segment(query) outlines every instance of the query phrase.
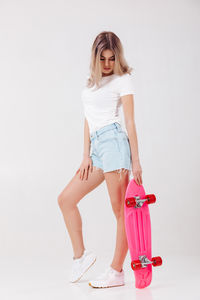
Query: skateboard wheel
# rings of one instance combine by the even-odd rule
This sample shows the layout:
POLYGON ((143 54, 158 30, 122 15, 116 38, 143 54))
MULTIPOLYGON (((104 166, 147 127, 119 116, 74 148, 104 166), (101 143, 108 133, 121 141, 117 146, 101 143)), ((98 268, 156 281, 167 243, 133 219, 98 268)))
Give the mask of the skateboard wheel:
POLYGON ((137 270, 141 269, 142 267, 141 261, 139 260, 135 260, 131 262, 131 266, 134 271, 137 270))
POLYGON ((149 204, 151 204, 156 202, 156 198, 154 194, 148 194, 150 195, 146 195, 148 205, 149 204))
POLYGON ((135 198, 127 198, 126 201, 126 206, 128 207, 132 207, 133 205, 133 208, 136 204, 136 202, 135 198))
POLYGON ((153 261, 152 264, 154 266, 158 266, 162 265, 162 259, 159 255, 158 257, 153 257, 152 260, 153 261))

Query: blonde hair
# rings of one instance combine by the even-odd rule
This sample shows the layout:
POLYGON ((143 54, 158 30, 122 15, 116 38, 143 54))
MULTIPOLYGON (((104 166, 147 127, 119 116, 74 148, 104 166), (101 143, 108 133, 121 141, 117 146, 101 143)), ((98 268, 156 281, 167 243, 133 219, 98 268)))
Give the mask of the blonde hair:
POLYGON ((131 74, 132 69, 134 68, 129 67, 124 57, 124 54, 123 47, 120 40, 117 35, 112 32, 108 31, 104 31, 99 34, 98 34, 93 43, 92 47, 90 65, 90 74, 86 84, 88 86, 86 87, 91 87, 95 85, 95 83, 98 88, 99 84, 102 77, 101 65, 100 61, 100 57, 103 50, 110 49, 114 54, 115 55, 114 74, 122 75, 127 73, 131 74))

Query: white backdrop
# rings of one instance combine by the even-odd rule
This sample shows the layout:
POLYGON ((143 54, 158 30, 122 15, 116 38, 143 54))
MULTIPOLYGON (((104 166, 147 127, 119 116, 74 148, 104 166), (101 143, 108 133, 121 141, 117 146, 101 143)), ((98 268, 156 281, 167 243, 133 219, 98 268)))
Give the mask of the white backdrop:
MULTIPOLYGON (((103 30, 114 31, 122 41, 127 62, 134 68, 136 93, 135 98, 135 115, 139 146, 140 159, 143 171, 143 184, 147 193, 156 193, 157 203, 150 207, 152 226, 152 238, 153 254, 165 258, 169 255, 199 255, 200 243, 198 230, 200 226, 199 210, 200 206, 198 186, 200 161, 199 126, 199 77, 200 73, 199 12, 199 1, 194 1, 108 1, 72 1, 0 1, 0 7, 0 180, 1 184, 0 193, 1 204, 0 211, 0 254, 3 259, 36 258, 34 257, 60 259, 70 264, 73 254, 70 240, 57 201, 58 195, 80 166, 83 152, 83 111, 80 95, 88 72, 91 47, 95 37, 103 30)), ((105 182, 79 202, 79 206, 82 217, 84 239, 86 248, 93 250, 101 257, 108 252, 111 261, 115 246, 116 224, 105 182)))

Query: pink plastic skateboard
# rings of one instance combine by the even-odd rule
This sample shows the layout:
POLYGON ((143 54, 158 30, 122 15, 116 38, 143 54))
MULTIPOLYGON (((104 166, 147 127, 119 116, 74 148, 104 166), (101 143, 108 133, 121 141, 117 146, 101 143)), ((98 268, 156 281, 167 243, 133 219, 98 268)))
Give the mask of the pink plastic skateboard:
POLYGON ((134 272, 135 278, 135 288, 144 288, 151 284, 152 276, 152 266, 158 266, 162 264, 162 260, 160 256, 152 258, 151 249, 151 225, 149 209, 148 204, 154 203, 156 200, 155 194, 146 195, 143 186, 136 183, 134 179, 131 179, 127 187, 125 197, 125 205, 124 209, 125 217, 125 225, 128 244, 130 254, 131 258, 131 266, 134 272))

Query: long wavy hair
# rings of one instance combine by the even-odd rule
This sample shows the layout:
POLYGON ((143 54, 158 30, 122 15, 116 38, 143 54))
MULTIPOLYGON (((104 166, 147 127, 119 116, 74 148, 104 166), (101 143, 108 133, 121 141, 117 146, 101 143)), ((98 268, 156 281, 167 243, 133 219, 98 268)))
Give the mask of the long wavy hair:
POLYGON ((124 57, 124 52, 122 44, 120 40, 117 35, 112 32, 108 31, 104 31, 100 33, 99 33, 95 39, 92 46, 90 65, 90 74, 86 84, 89 88, 94 86, 96 84, 97 87, 99 87, 99 84, 102 77, 101 65, 100 58, 102 51, 109 49, 114 53, 115 57, 115 61, 113 73, 115 74, 122 75, 126 73, 132 74, 131 73, 133 69, 133 68, 128 66, 128 65, 124 57))

